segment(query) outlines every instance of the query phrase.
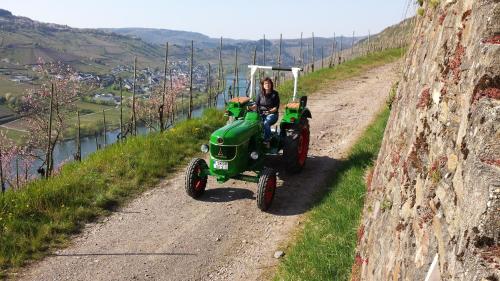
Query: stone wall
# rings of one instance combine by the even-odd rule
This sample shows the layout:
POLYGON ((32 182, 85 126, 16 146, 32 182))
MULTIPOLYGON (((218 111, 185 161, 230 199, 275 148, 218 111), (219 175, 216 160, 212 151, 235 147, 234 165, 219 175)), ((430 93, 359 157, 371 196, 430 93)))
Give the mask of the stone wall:
POLYGON ((429 280, 500 280, 500 84, 500 0, 495 0, 424 0, 425 14, 419 17, 407 55, 401 78, 384 139, 368 189, 362 223, 358 231, 359 241, 355 266, 360 267, 361 276, 353 276, 353 279, 385 281, 390 280, 425 280, 434 259, 434 274, 440 277, 429 280))

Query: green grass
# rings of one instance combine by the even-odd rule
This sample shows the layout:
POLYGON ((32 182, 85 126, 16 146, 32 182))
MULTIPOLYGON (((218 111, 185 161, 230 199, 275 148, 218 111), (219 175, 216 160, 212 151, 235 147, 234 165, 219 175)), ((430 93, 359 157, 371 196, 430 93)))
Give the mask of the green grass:
POLYGON ((371 166, 378 153, 389 114, 389 109, 385 108, 376 118, 349 152, 348 156, 337 168, 330 182, 328 191, 309 213, 304 227, 291 247, 280 266, 274 280, 349 280, 354 259, 357 236, 356 232, 360 222, 361 214, 363 208, 366 189, 364 178, 365 171, 371 166))
MULTIPOLYGON (((298 96, 304 95, 308 95, 320 89, 334 81, 338 81, 348 79, 359 75, 368 70, 387 63, 393 62, 400 59, 405 50, 397 48, 399 49, 391 49, 384 51, 371 54, 367 56, 357 58, 346 62, 333 68, 325 68, 306 75, 299 78, 298 96)), ((293 93, 293 80, 288 80, 277 88, 282 102, 291 100, 293 93)))
POLYGON ((75 162, 67 164, 58 175, 48 180, 36 180, 17 192, 9 191, 0 195, 0 275, 7 274, 7 270, 21 266, 28 261, 41 258, 54 248, 63 246, 68 242, 70 235, 78 232, 85 223, 107 214, 114 208, 136 195, 153 186, 162 178, 171 174, 190 157, 196 154, 201 143, 207 140, 212 131, 224 124, 224 119, 221 112, 213 110, 206 110, 202 118, 189 120, 179 123, 172 129, 162 134, 158 133, 128 139, 124 142, 112 145, 93 154, 80 163, 75 162))
POLYGON ((0 75, 0 90, 1 88, 0 96, 4 96, 9 93, 13 95, 14 96, 21 96, 25 94, 27 89, 29 88, 29 85, 25 84, 20 84, 9 80, 10 77, 4 76, 5 75, 0 75))
POLYGON ((16 143, 21 144, 25 138, 26 137, 26 133, 19 131, 11 129, 6 128, 4 127, 0 127, 0 132, 4 132, 6 135, 6 137, 12 140, 16 141, 16 143))

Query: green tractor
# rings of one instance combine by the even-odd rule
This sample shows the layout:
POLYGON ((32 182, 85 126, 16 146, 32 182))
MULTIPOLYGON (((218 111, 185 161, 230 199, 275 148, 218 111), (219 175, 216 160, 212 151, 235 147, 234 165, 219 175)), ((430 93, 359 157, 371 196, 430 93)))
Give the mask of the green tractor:
POLYGON ((191 161, 186 170, 185 187, 187 194, 193 198, 201 197, 206 188, 208 176, 213 176, 220 184, 232 179, 258 183, 256 199, 258 208, 264 211, 269 208, 273 200, 277 183, 277 173, 275 169, 264 166, 265 157, 269 155, 282 155, 286 171, 290 173, 299 173, 304 166, 308 155, 310 134, 308 118, 312 118, 310 111, 306 108, 307 100, 307 95, 297 99, 297 85, 300 68, 282 68, 267 66, 250 65, 250 97, 237 97, 229 100, 225 113, 229 120, 226 125, 212 133, 208 144, 203 144, 201 148, 202 152, 210 154, 209 163, 202 159, 196 158, 191 161), (272 133, 269 147, 263 144, 263 122, 258 109, 254 111, 250 110, 253 100, 253 94, 255 82, 255 74, 258 69, 263 69, 285 71, 291 71, 294 78, 294 93, 292 102, 286 105, 284 115, 279 125, 279 130, 272 133))

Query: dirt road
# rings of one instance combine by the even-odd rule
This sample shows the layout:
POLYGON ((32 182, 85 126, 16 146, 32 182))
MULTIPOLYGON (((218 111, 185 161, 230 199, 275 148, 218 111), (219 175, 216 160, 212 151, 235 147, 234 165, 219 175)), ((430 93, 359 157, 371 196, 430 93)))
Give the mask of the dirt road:
POLYGON ((231 181, 221 185, 210 181, 206 192, 200 201, 193 200, 184 193, 184 171, 180 172, 101 222, 89 225, 74 240, 72 245, 33 265, 20 274, 20 280, 230 280, 260 280, 271 274, 278 261, 273 254, 289 241, 291 232, 297 228, 303 215, 307 212, 319 191, 325 189, 327 179, 334 169, 338 160, 343 157, 348 149, 384 104, 392 83, 396 78, 395 63, 372 70, 357 78, 331 85, 309 97, 309 104, 313 117, 311 121, 311 147, 306 166, 300 175, 288 176, 281 171, 278 190, 269 213, 260 212, 255 203, 256 184, 231 181))

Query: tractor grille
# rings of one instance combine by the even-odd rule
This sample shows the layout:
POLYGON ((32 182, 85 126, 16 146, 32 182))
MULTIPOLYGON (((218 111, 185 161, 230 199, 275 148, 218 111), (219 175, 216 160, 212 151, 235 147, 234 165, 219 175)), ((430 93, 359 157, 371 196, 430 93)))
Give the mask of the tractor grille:
POLYGON ((210 152, 212 156, 216 159, 225 160, 230 160, 234 158, 236 154, 236 146, 221 146, 213 144, 210 144, 210 152))

